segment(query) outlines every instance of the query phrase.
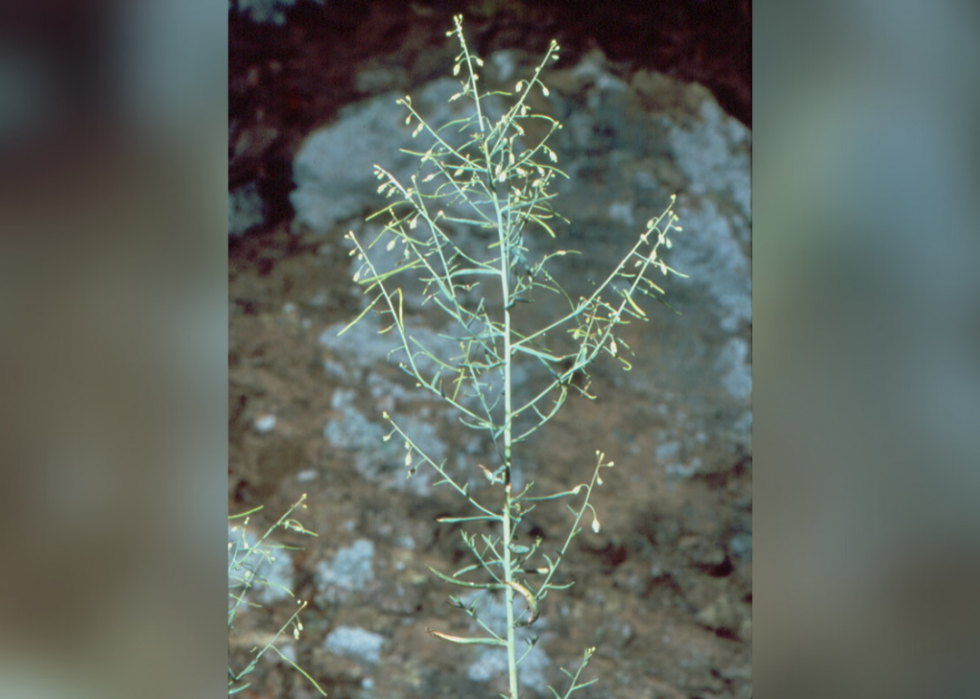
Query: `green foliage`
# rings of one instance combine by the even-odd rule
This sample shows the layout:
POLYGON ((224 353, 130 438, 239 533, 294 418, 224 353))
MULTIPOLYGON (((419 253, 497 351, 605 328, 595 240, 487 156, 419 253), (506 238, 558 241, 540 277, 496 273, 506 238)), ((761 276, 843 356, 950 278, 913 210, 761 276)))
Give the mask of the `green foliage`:
MULTIPOLYGON (((451 603, 478 621, 486 635, 467 638, 431 631, 436 636, 455 643, 500 646, 508 651, 509 699, 518 697, 518 664, 515 629, 533 624, 548 593, 571 586, 555 582, 556 572, 586 516, 597 533, 600 524, 590 500, 594 487, 602 484, 601 469, 614 466, 598 450, 591 479, 562 492, 538 495, 531 481, 517 493, 511 489, 518 446, 550 420, 573 391, 590 398, 587 369, 602 353, 615 358, 629 371, 631 350, 618 331, 632 320, 649 320, 638 301, 664 293, 648 274, 674 272, 660 256, 660 247, 671 248, 669 232, 681 230, 670 204, 659 217, 650 221, 620 262, 588 297, 570 298, 548 270, 553 260, 573 253, 559 248, 531 262, 524 236, 539 233, 556 239, 550 183, 566 174, 556 167, 557 155, 546 141, 562 124, 545 115, 533 112, 528 103, 533 91, 550 94, 540 77, 546 65, 559 57, 555 41, 531 78, 518 81, 513 92, 479 93, 480 58, 469 52, 458 16, 452 32, 462 45, 452 73, 462 77, 461 90, 450 99, 469 98, 474 107, 466 116, 433 129, 406 98, 398 101, 407 111, 406 124, 414 124, 413 138, 423 134, 431 145, 417 152, 421 169, 406 183, 376 164, 379 192, 396 201, 371 217, 384 219, 383 231, 366 245, 349 232, 358 266, 354 278, 371 298, 367 308, 344 331, 374 308, 398 336, 400 367, 422 387, 459 411, 462 425, 487 434, 498 452, 495 469, 477 463, 498 499, 494 505, 469 493, 469 480, 459 480, 425 453, 386 412, 392 432, 404 441, 408 476, 425 464, 442 476, 437 484, 454 489, 470 506, 468 514, 439 520, 452 523, 490 522, 500 534, 463 534, 463 541, 476 561, 450 574, 431 569, 444 582, 468 589, 503 590, 506 596, 507 636, 480 622, 475 608, 452 596, 451 603), (454 356, 436 356, 404 323, 404 282, 412 278, 423 282, 423 303, 432 303, 451 319, 460 351, 454 356), (523 519, 542 502, 581 500, 568 506, 573 522, 561 546, 518 545, 515 537, 523 519), (534 292, 558 295, 569 308, 562 316, 533 331, 521 328, 519 304, 532 302, 534 292), (514 399, 514 366, 519 361, 539 366, 545 385, 522 403, 514 399), (483 251, 464 250, 457 233, 463 228, 490 236, 483 251), (550 348, 548 336, 564 332, 575 347, 568 352, 550 348), (393 269, 379 266, 378 246, 401 254, 393 269), (531 119, 544 125, 545 136, 535 144, 525 144, 531 119), (512 98, 512 106, 498 118, 490 117, 495 99, 512 98), (515 598, 523 598, 523 612, 515 613, 515 598), (434 374, 424 373, 419 366, 435 364, 434 374)), ((588 649, 577 672, 562 671, 572 680, 564 697, 592 683, 577 681, 595 649, 588 649)))
MULTIPOLYGON (((290 517, 297 508, 305 508, 305 493, 278 521, 267 530, 257 542, 250 542, 246 530, 249 516, 261 510, 261 506, 243 514, 229 516, 229 520, 244 519, 243 524, 232 529, 239 534, 238 540, 229 543, 229 562, 228 567, 229 589, 229 607, 228 620, 229 632, 233 631, 235 618, 242 606, 257 607, 263 606, 246 598, 258 586, 274 586, 285 591, 292 597, 292 590, 273 583, 261 575, 261 565, 274 559, 272 551, 279 549, 297 549, 268 541, 275 530, 280 528, 294 531, 301 534, 316 536, 316 534, 305 529, 299 521, 290 517)), ((253 658, 245 668, 237 672, 229 666, 229 695, 237 694, 251 685, 242 679, 254 671, 261 657, 271 650, 275 652, 314 685, 323 697, 327 695, 309 675, 292 660, 284 655, 276 645, 280 637, 291 627, 293 636, 298 639, 303 626, 299 619, 300 614, 306 606, 306 602, 301 602, 295 611, 266 645, 253 651, 253 658)))

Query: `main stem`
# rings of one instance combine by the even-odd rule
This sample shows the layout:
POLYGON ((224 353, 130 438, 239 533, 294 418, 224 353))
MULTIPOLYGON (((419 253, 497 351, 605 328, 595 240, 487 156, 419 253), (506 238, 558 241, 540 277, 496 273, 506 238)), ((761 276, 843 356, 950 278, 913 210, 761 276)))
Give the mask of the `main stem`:
MULTIPOLYGON (((505 409, 503 438, 504 442, 504 475, 505 497, 503 512, 503 550, 505 583, 514 582, 511 557, 512 523, 511 519, 512 473, 512 362, 509 274, 509 228, 503 217, 498 196, 493 196, 496 211, 498 235, 500 242, 500 272, 504 318, 504 403, 505 409)), ((510 699, 518 699, 518 680, 514 610, 514 589, 508 584, 505 588, 505 600, 507 620, 507 644, 510 699)), ((491 191, 496 191, 488 148, 484 140, 483 150, 488 169, 491 191)))

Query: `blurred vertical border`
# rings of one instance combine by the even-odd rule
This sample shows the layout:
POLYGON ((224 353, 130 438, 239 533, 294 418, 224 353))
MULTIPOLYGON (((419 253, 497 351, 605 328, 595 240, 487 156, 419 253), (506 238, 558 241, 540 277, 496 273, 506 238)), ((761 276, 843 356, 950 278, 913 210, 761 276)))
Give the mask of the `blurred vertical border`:
POLYGON ((754 640, 755 697, 980 697, 980 505, 980 90, 980 5, 958 0, 857 0, 799 3, 757 0, 754 9, 754 263, 754 640))
POLYGON ((0 433, 0 697, 219 697, 226 691, 227 239, 227 4, 225 0, 5 0, 0 5, 0 433))

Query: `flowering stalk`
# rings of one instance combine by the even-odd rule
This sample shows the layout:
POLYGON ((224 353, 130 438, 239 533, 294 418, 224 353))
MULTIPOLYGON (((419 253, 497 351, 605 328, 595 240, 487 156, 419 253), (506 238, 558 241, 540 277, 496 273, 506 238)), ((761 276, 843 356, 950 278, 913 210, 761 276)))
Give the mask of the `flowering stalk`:
MULTIPOLYGON (((408 97, 397 101, 407 110, 406 124, 416 124, 412 137, 423 135, 428 147, 413 153, 420 159, 420 170, 405 183, 377 164, 378 192, 395 201, 368 219, 387 218, 379 235, 367 243, 348 233, 357 265, 354 278, 371 298, 365 309, 342 333, 373 309, 390 324, 380 332, 396 331, 400 368, 422 388, 458 411, 463 425, 487 434, 496 448, 496 468, 476 464, 490 485, 490 495, 470 493, 469 478, 460 478, 430 457, 388 413, 383 414, 392 429, 385 437, 403 439, 408 477, 425 465, 441 476, 435 485, 452 487, 468 505, 468 514, 439 519, 447 523, 491 523, 500 535, 463 535, 463 542, 476 561, 448 575, 429 567, 440 580, 465 589, 502 591, 505 597, 506 629, 497 631, 479 617, 475 607, 451 596, 451 603, 474 619, 484 633, 471 637, 431 630, 431 634, 452 643, 506 648, 509 699, 518 699, 519 683, 518 629, 536 623, 548 593, 573 584, 554 582, 557 570, 587 515, 594 533, 601 527, 590 499, 595 487, 602 485, 601 470, 615 465, 599 450, 591 480, 559 493, 536 495, 533 482, 514 492, 515 454, 522 443, 555 415, 572 391, 594 398, 576 379, 604 352, 630 370, 630 349, 618 331, 632 320, 649 320, 638 301, 664 292, 648 275, 676 273, 660 256, 661 247, 671 248, 670 233, 681 230, 671 202, 660 216, 650 221, 620 262, 590 296, 573 301, 552 276, 548 265, 573 251, 558 249, 531 263, 524 236, 542 232, 555 239, 552 180, 568 176, 556 167, 558 156, 546 142, 562 125, 546 115, 533 113, 527 102, 533 90, 550 95, 541 77, 546 65, 558 59, 559 45, 553 41, 533 76, 516 84, 514 93, 492 93, 516 98, 508 110, 494 122, 478 88, 481 59, 468 50, 459 16, 451 32, 461 45, 452 73, 465 76, 450 102, 466 96, 474 103, 470 115, 437 128, 427 123, 408 97), (407 275, 424 281, 423 303, 430 302, 446 314, 456 328, 459 354, 440 357, 405 324, 402 279, 407 275), (517 544, 517 533, 525 517, 542 502, 582 498, 570 511, 574 519, 561 548, 547 553, 539 539, 531 547, 517 544), (564 314, 536 331, 519 328, 516 306, 531 302, 534 291, 559 294, 569 306, 564 314), (515 363, 536 363, 548 382, 526 401, 515 398, 515 363), (493 242, 477 253, 461 248, 454 233, 463 226, 494 231, 493 242), (548 333, 564 329, 577 346, 564 354, 547 347, 548 333), (536 144, 528 145, 524 125, 530 118, 546 124, 548 133, 536 144), (371 255, 381 246, 402 255, 393 268, 382 268, 371 255), (470 292, 491 283, 495 290, 474 300, 470 292)), ((577 681, 596 649, 589 649, 574 676, 564 698, 589 684, 577 681)))

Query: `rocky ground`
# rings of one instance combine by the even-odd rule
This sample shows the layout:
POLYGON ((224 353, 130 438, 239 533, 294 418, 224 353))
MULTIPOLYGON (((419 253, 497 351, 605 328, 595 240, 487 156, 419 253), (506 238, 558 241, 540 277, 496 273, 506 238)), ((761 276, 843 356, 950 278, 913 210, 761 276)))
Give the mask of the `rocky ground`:
MULTIPOLYGON (((469 631, 445 599, 449 591, 425 567, 454 571, 464 553, 458 533, 433 521, 438 515, 459 513, 459 503, 424 476, 405 481, 400 446, 383 442, 382 410, 402 420, 433 455, 446 458, 457 468, 494 458, 487 446, 384 361, 390 342, 366 324, 339 338, 336 333, 364 307, 342 236, 350 229, 369 236, 363 216, 380 206, 369 166, 376 161, 409 168, 396 151, 408 138, 393 97, 408 91, 436 123, 447 115, 453 47, 431 37, 433 26, 449 27, 435 6, 415 4, 419 19, 408 29, 379 2, 349 26, 347 47, 360 47, 344 73, 322 61, 332 50, 314 40, 324 25, 302 21, 302 1, 279 29, 233 21, 241 45, 232 62, 232 216, 246 234, 230 238, 230 421, 229 510, 266 506, 256 525, 272 521, 304 492, 310 502, 301 519, 319 538, 298 540, 306 550, 281 559, 271 574, 309 603, 301 638, 284 645, 332 697, 492 696, 502 690, 499 655, 438 641, 426 629, 469 631), (277 37, 279 56, 268 56, 269 36, 277 37)), ((603 529, 577 537, 562 571, 574 588, 549 597, 534 628, 541 640, 526 662, 527 696, 548 696, 549 682, 565 691, 559 667, 575 667, 585 647, 599 648, 587 674, 601 680, 578 697, 750 697, 752 628, 751 289, 750 132, 706 89, 631 63, 587 41, 560 38, 569 27, 543 21, 525 50, 498 46, 514 28, 514 12, 473 22, 487 65, 486 83, 511 86, 541 57, 540 37, 557 33, 565 48, 562 61, 544 77, 552 93, 534 106, 565 124, 551 143, 570 179, 557 187, 556 209, 571 221, 557 243, 585 253, 561 270, 572 295, 614 264, 648 218, 661 213, 673 193, 682 224, 667 261, 690 277, 664 279, 675 315, 654 304, 648 323, 631 326, 624 334, 636 354, 629 374, 613 363, 597 366, 591 390, 598 400, 573 399, 526 447, 521 459, 522 476, 548 489, 569 487, 590 476, 597 448, 617 463, 593 498, 603 529)), ((236 659, 291 612, 295 602, 273 596, 243 618, 230 642, 236 659)), ((308 684, 281 664, 267 660, 244 696, 311 697, 308 684)), ((568 511, 558 507, 536 511, 528 533, 554 541, 568 529, 568 511)), ((433 333, 442 329, 442 319, 424 307, 409 305, 410 322, 433 333)), ((533 308, 543 318, 556 309, 546 300, 533 308)), ((532 252, 544 253, 552 241, 532 240, 532 252)))

